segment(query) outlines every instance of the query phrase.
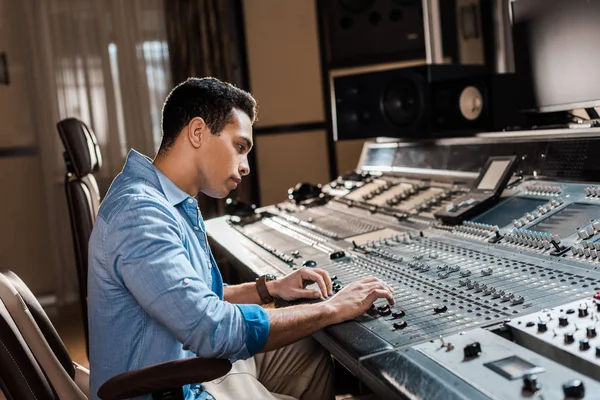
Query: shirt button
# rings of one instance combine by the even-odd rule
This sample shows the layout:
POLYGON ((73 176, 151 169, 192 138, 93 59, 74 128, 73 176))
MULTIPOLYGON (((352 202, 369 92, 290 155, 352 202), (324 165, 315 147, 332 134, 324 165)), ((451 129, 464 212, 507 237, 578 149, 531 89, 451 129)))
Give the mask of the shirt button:
POLYGON ((199 229, 199 227, 197 226, 192 227, 194 228, 194 230, 198 231, 199 229))
POLYGON ((191 198, 189 198, 188 201, 189 204, 193 204, 194 200, 191 198))
POLYGON ((206 400, 213 400, 214 398, 212 396, 208 395, 206 398, 206 400))
POLYGON ((190 283, 190 279, 188 278, 184 278, 183 282, 185 286, 186 285, 190 283))

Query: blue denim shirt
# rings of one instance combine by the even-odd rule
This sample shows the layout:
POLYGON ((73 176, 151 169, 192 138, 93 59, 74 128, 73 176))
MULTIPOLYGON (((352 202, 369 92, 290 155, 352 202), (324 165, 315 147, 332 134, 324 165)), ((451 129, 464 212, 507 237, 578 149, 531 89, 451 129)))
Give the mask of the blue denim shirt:
MULTIPOLYGON (((154 166, 150 159, 132 150, 128 155, 123 171, 116 177, 101 205, 89 243, 88 300, 89 311, 91 396, 96 400, 99 387, 110 378, 120 373, 158 363, 197 355, 206 358, 246 359, 258 352, 265 344, 270 328, 267 313, 259 305, 234 305, 223 300, 223 285, 222 278, 208 245, 204 224, 196 199, 181 190, 154 166)), ((185 387, 186 399, 204 399, 207 395, 199 384, 185 387)))

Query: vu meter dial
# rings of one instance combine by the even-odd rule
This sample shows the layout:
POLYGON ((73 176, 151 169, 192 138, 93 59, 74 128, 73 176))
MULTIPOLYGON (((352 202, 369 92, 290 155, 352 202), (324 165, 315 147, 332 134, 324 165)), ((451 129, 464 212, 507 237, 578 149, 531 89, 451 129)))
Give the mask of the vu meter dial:
POLYGON ((482 113, 483 109, 483 97, 481 91, 477 88, 473 86, 468 86, 462 90, 459 100, 459 106, 461 114, 465 119, 472 121, 478 119, 482 113))

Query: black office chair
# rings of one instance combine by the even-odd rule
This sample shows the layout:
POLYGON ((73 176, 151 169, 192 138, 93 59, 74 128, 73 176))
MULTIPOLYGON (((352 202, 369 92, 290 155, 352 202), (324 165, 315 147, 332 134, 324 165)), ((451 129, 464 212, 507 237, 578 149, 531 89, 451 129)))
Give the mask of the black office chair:
POLYGON ((81 310, 86 341, 86 351, 89 347, 88 340, 87 299, 88 251, 88 243, 98 210, 100 201, 100 195, 96 181, 92 173, 98 172, 102 165, 101 153, 95 135, 83 122, 71 117, 61 121, 56 125, 65 150, 64 155, 67 172, 65 178, 65 188, 70 217, 71 226, 76 262, 81 310))
POLYGON ((39 367, 7 310, 3 302, 0 302, 0 338, 2 345, 0 351, 0 392, 8 400, 13 400, 30 398, 45 399, 54 399, 52 391, 42 372, 39 367))
MULTIPOLYGON (((43 400, 89 400, 89 371, 72 361, 62 341, 42 308, 32 293, 16 274, 8 270, 0 270, 0 361, 0 394, 8 400, 34 399, 43 400)), ((156 399, 184 400, 182 386, 192 383, 205 382, 219 378, 229 372, 231 365, 228 360, 191 358, 158 364, 121 374, 111 379, 99 388, 98 395, 102 400, 118 400, 150 394, 156 399)))

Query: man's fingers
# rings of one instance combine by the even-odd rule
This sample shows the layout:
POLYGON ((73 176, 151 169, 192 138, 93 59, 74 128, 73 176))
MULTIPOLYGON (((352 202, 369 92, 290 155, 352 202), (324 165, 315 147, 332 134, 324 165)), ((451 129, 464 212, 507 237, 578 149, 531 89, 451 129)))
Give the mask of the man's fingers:
POLYGON ((385 283, 379 280, 378 281, 365 284, 364 288, 367 292, 370 297, 372 293, 376 293, 380 294, 384 293, 386 295, 380 295, 374 299, 381 298, 386 298, 391 305, 395 303, 393 296, 393 290, 385 283))
POLYGON ((371 277, 364 278, 358 281, 355 281, 359 284, 368 283, 379 281, 381 281, 376 277, 371 277))
POLYGON ((328 296, 329 296, 333 295, 332 282, 328 272, 322 269, 314 268, 316 269, 312 269, 312 271, 322 276, 326 286, 328 296))
POLYGON ((324 298, 329 297, 329 292, 325 283, 323 276, 322 276, 314 271, 309 269, 303 269, 302 272, 302 278, 305 279, 311 280, 315 282, 316 282, 320 289, 321 293, 324 298))
POLYGON ((364 290, 370 291, 376 289, 384 289, 390 291, 390 293, 393 293, 393 290, 384 282, 378 279, 376 279, 376 280, 365 283, 361 285, 364 290))
POLYGON ((315 289, 297 289, 295 290, 294 291, 294 298, 301 299, 303 298, 308 299, 320 298, 322 297, 321 292, 315 289))
POLYGON ((381 298, 386 298, 391 305, 395 304, 395 299, 394 301, 393 295, 389 290, 385 289, 376 289, 372 291, 371 291, 368 297, 369 302, 372 304, 378 299, 381 298))
POLYGON ((384 282, 384 283, 388 290, 392 293, 396 292, 395 291, 390 285, 384 282))

